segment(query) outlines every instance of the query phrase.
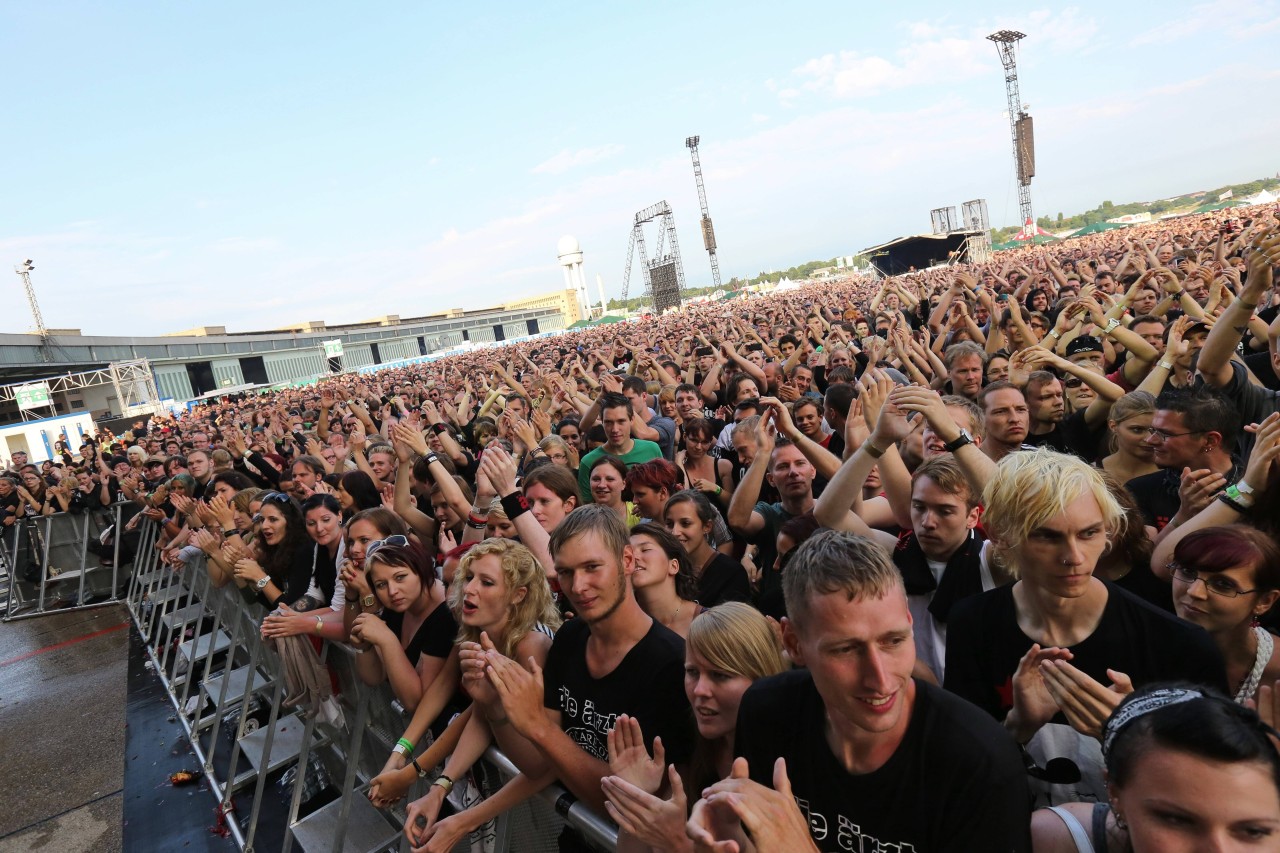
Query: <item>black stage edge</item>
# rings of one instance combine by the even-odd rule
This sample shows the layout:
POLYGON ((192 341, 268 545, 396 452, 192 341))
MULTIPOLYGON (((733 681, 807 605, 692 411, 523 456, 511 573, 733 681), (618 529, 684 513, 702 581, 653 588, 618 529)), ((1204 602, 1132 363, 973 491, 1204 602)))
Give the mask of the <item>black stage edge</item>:
POLYGON ((130 627, 123 799, 123 848, 126 853, 170 852, 175 850, 216 853, 237 851, 238 847, 231 837, 221 837, 213 830, 217 824, 217 800, 202 775, 198 783, 176 788, 169 781, 170 774, 185 770, 200 771, 200 765, 192 751, 180 722, 159 678, 147 668, 148 656, 135 627, 130 627))
MULTIPOLYGON (((158 676, 147 668, 149 658, 135 626, 130 629, 126 724, 126 755, 124 775, 124 850, 128 853, 169 853, 174 850, 216 853, 239 850, 233 838, 219 836, 218 801, 202 774, 198 783, 176 788, 169 781, 170 775, 184 770, 200 772, 201 766, 192 750, 176 712, 158 676)), ((292 790, 281 778, 289 771, 283 769, 267 776, 253 846, 258 852, 282 849, 292 790)), ((229 763, 232 750, 231 725, 217 724, 200 733, 202 750, 214 749, 213 767, 218 779, 230 779, 229 763)), ((240 819, 242 828, 251 814, 256 778, 232 796, 235 810, 226 820, 240 819)), ((338 797, 338 792, 330 784, 300 806, 300 818, 338 797)), ((253 769, 245 757, 240 755, 236 772, 241 775, 253 769)), ((200 678, 199 663, 193 677, 200 678)))

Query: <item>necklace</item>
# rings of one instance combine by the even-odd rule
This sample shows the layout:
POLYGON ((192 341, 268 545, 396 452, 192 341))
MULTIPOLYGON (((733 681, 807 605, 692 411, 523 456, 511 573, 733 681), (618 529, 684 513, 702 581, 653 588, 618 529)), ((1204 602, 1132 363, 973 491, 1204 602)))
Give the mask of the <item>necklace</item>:
POLYGON ((1263 672, 1272 655, 1274 647, 1274 640, 1271 634, 1260 626, 1254 626, 1253 630, 1257 643, 1256 657, 1250 672, 1241 685, 1234 698, 1236 703, 1241 704, 1254 696, 1260 683, 1263 672))

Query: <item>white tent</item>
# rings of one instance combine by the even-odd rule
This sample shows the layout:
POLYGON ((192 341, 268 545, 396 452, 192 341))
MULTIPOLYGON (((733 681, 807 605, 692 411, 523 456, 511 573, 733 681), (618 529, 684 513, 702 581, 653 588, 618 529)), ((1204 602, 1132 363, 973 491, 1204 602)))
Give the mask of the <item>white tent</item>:
POLYGON ((1264 189, 1254 196, 1244 200, 1244 204, 1251 205, 1260 205, 1273 203, 1277 201, 1277 196, 1270 192, 1264 189))

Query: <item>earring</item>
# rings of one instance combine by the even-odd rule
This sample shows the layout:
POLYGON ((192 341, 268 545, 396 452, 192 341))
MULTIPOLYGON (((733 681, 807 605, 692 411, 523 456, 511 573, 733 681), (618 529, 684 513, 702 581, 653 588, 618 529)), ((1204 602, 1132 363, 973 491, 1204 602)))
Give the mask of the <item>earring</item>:
POLYGON ((1116 826, 1123 831, 1127 832, 1128 828, 1127 824, 1122 816, 1112 803, 1111 808, 1116 826))

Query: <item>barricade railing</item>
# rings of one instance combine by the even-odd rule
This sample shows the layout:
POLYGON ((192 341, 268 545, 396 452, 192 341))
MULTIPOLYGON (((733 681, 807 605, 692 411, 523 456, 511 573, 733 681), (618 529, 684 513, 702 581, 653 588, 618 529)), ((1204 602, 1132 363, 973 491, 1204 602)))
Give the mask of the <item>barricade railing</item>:
POLYGON ((130 502, 119 502, 111 506, 77 513, 63 512, 19 519, 0 534, 0 592, 3 596, 3 621, 36 617, 53 613, 107 606, 121 602, 122 583, 131 576, 128 568, 121 565, 131 559, 122 543, 127 509, 137 508, 130 502), (109 525, 113 529, 112 544, 109 549, 102 545, 102 535, 109 525))
MULTIPOLYGON (((426 783, 419 779, 401 804, 391 810, 376 809, 367 798, 367 789, 409 721, 386 684, 370 689, 355 675, 355 649, 344 643, 324 642, 319 657, 335 678, 341 721, 284 706, 285 682, 280 658, 261 636, 260 627, 268 609, 233 584, 215 587, 202 555, 190 556, 185 566, 175 569, 160 561, 161 528, 144 519, 125 600, 155 673, 160 678, 235 841, 243 850, 253 851, 261 836, 264 802, 271 780, 293 775, 282 841, 284 853, 298 848, 308 853, 368 853, 409 847, 404 839, 405 803, 426 791, 426 783), (312 801, 327 781, 339 795, 318 809, 312 801)), ((616 827, 587 808, 556 783, 498 818, 489 848, 493 853, 556 851, 558 835, 566 822, 576 828, 591 846, 607 853, 616 850, 616 827)), ((519 771, 494 747, 478 765, 477 778, 505 781, 519 771)))

